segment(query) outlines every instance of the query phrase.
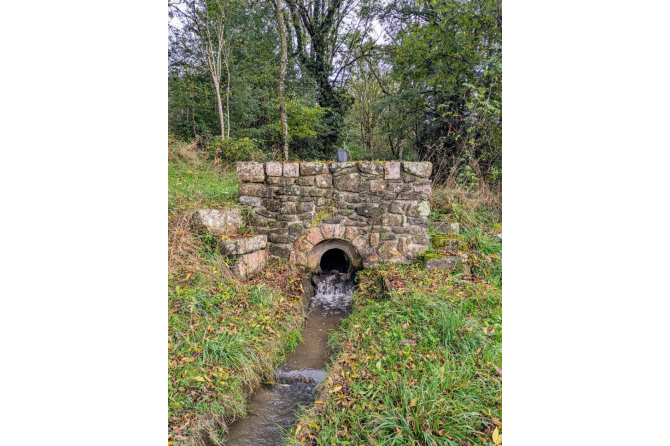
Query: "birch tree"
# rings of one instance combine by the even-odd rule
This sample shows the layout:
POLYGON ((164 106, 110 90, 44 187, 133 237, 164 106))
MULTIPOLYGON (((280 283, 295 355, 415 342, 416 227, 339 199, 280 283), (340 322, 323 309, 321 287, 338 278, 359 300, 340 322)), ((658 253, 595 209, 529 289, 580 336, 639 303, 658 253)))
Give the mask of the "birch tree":
POLYGON ((288 161, 288 132, 286 111, 285 88, 285 82, 288 58, 287 53, 286 31, 284 22, 282 0, 276 0, 276 8, 281 50, 281 59, 279 81, 279 95, 280 111, 281 135, 284 157, 284 161, 288 161))
POLYGON ((169 4, 170 14, 178 19, 177 23, 170 27, 170 31, 173 39, 179 43, 185 57, 194 57, 200 60, 210 75, 216 96, 222 140, 230 136, 230 108, 229 104, 230 88, 230 43, 227 37, 229 26, 228 13, 232 4, 227 0, 184 0, 169 4), (226 100, 225 113, 222 96, 223 70, 225 69, 226 100))

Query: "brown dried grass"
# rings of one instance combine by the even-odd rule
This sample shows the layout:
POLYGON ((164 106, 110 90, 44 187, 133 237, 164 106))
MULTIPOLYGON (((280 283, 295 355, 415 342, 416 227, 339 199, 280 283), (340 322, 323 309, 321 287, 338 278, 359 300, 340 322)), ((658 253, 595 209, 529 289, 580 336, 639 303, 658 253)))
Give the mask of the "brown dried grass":
POLYGON ((224 278, 232 278, 232 274, 229 269, 228 265, 222 260, 217 263, 218 268, 215 274, 210 269, 212 260, 205 260, 201 254, 204 248, 203 242, 197 231, 192 224, 192 219, 195 211, 176 213, 168 216, 168 275, 172 275, 185 276, 189 274, 194 275, 198 273, 203 276, 211 279, 218 280, 222 279, 222 273, 224 278), (210 265, 206 265, 208 261, 210 265))
POLYGON ((452 179, 443 185, 434 187, 431 196, 431 208, 433 212, 437 212, 447 216, 447 219, 457 221, 462 225, 484 229, 502 221, 502 187, 501 183, 496 187, 491 187, 481 180, 476 188, 465 189, 461 187, 452 179))

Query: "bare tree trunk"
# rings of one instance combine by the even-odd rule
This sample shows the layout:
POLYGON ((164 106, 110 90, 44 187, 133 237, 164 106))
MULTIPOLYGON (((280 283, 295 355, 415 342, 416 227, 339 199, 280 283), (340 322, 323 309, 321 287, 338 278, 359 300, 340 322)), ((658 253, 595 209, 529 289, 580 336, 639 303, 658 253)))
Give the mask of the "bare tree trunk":
POLYGON ((230 109, 229 105, 230 91, 230 79, 229 60, 230 46, 226 50, 225 58, 224 60, 226 68, 227 76, 227 81, 226 104, 227 128, 227 135, 230 139, 230 109))
POLYGON ((285 81, 287 66, 287 47, 285 29, 283 17, 283 9, 281 0, 277 0, 277 14, 281 46, 281 61, 279 81, 280 120, 281 124, 281 135, 284 157, 284 161, 288 161, 288 137, 285 94, 285 81))
POLYGON ((224 140, 226 135, 225 130, 225 123, 224 118, 223 107, 220 90, 220 85, 218 81, 214 77, 214 82, 215 86, 217 101, 219 113, 222 140, 224 140))

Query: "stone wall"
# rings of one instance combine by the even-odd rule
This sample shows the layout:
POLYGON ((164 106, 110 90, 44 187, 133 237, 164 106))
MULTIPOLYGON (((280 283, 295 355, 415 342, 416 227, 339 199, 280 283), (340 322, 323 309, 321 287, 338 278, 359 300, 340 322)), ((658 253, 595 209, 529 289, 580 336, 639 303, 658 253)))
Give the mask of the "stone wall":
POLYGON ((304 266, 310 251, 321 241, 335 239, 345 240, 354 246, 362 258, 364 268, 379 263, 397 263, 414 260, 428 249, 430 241, 428 235, 429 224, 432 164, 428 162, 361 162, 354 163, 296 162, 291 163, 273 162, 264 163, 244 162, 237 163, 237 174, 242 183, 239 187, 239 202, 250 207, 250 222, 259 234, 267 235, 269 256, 287 258, 304 266))

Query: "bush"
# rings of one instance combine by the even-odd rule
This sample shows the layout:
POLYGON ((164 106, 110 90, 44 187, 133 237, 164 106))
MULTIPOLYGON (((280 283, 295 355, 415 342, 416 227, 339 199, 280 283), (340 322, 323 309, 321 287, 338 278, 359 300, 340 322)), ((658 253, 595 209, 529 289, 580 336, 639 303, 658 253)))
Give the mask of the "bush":
POLYGON ((228 162, 245 161, 262 161, 266 155, 258 146, 257 141, 248 137, 238 138, 227 138, 222 140, 220 136, 211 140, 208 145, 208 149, 214 158, 218 158, 228 162))

